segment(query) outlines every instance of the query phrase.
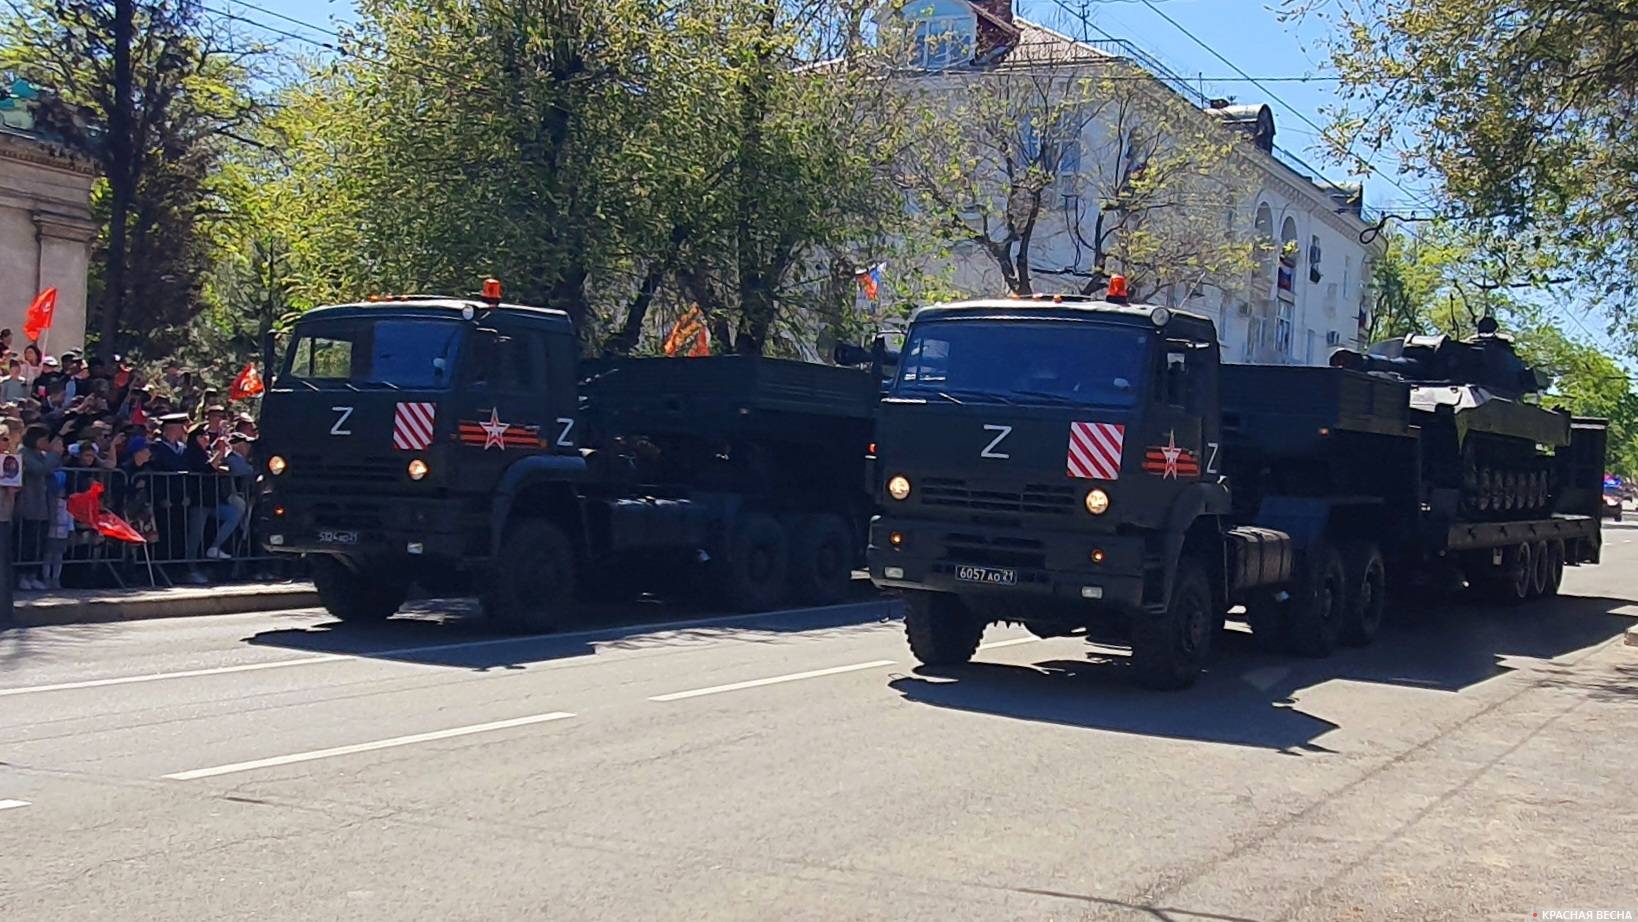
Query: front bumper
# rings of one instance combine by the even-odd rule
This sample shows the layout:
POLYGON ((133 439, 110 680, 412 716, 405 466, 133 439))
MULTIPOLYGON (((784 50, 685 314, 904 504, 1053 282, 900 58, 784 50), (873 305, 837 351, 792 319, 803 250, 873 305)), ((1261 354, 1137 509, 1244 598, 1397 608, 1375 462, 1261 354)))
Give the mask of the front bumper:
POLYGON ((276 553, 322 553, 358 557, 381 557, 422 556, 454 559, 485 554, 482 537, 474 537, 474 531, 482 531, 482 522, 474 522, 461 500, 454 498, 407 497, 390 495, 356 495, 343 497, 330 494, 273 493, 258 505, 259 530, 265 550, 276 553))
POLYGON ((947 592, 1000 600, 1012 597, 1075 603, 1094 601, 1135 609, 1143 604, 1145 544, 1143 537, 1088 533, 1083 531, 1009 528, 880 516, 872 521, 867 565, 872 580, 878 587, 947 592), (963 581, 956 576, 960 568, 973 566, 1010 569, 1018 575, 1016 585, 1000 586, 963 581), (1102 563, 1093 563, 1093 551, 1102 551, 1102 563), (896 547, 888 539, 895 532, 902 538, 896 547))

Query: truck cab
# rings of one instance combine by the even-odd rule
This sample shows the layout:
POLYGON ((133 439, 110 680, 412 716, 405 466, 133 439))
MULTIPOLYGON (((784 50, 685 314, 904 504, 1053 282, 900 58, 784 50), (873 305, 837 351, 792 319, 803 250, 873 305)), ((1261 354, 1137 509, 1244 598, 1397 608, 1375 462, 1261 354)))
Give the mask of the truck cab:
POLYGON ((576 443, 575 341, 570 321, 562 312, 500 302, 498 286, 489 299, 406 297, 320 307, 298 320, 263 405, 261 442, 270 495, 263 504, 265 545, 274 553, 310 555, 321 594, 334 613, 355 619, 384 618, 400 607, 412 578, 430 586, 454 586, 483 566, 495 551, 498 502, 523 471, 548 471, 555 480, 571 481, 585 471, 576 443))
POLYGON ((1210 320, 1181 310, 1132 305, 1117 293, 1107 300, 1055 296, 982 300, 926 307, 913 314, 894 381, 880 409, 877 434, 882 513, 872 525, 868 569, 877 585, 907 592, 909 640, 919 660, 931 664, 965 661, 974 652, 985 624, 1018 621, 1040 636, 1058 636, 1085 629, 1093 639, 1128 644, 1158 685, 1175 684, 1220 627, 1224 590, 1206 574, 1188 579, 1189 604, 1216 611, 1168 621, 1180 558, 1192 534, 1204 531, 1203 554, 1221 547, 1221 518, 1229 512, 1229 494, 1219 474, 1218 342, 1210 320))

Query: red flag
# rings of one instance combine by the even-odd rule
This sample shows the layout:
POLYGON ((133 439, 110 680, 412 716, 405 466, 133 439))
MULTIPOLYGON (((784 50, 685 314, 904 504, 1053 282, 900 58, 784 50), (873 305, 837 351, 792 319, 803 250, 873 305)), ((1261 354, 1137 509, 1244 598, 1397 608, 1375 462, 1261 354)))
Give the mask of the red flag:
POLYGON ((262 378, 253 363, 248 363, 231 382, 229 395, 231 400, 239 400, 262 394, 264 390, 262 378))
POLYGON ((101 508, 101 498, 104 488, 102 483, 94 481, 86 491, 69 495, 66 499, 67 510, 72 518, 109 538, 129 543, 146 543, 145 538, 131 525, 120 517, 101 508))
POLYGON ((27 309, 23 329, 26 339, 36 342, 45 331, 52 326, 57 299, 57 288, 51 287, 40 292, 27 309))
POLYGON ((693 305, 677 322, 663 344, 663 352, 671 358, 681 353, 689 357, 704 357, 710 355, 710 335, 703 313, 697 305, 693 305))

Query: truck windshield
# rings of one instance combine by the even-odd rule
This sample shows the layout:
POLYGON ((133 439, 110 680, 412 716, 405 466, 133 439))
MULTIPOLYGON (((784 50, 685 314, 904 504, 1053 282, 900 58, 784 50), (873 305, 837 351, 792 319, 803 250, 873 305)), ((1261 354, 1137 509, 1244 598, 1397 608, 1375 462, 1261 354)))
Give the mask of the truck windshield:
POLYGON ((465 324, 455 321, 402 319, 356 320, 315 321, 299 326, 289 351, 284 373, 287 377, 312 384, 326 383, 421 389, 443 388, 450 382, 465 324))
POLYGON ((903 350, 895 392, 898 396, 940 398, 954 402, 1039 403, 1122 407, 1136 403, 1151 335, 1137 329, 1083 322, 946 320, 920 323, 913 328, 903 350))

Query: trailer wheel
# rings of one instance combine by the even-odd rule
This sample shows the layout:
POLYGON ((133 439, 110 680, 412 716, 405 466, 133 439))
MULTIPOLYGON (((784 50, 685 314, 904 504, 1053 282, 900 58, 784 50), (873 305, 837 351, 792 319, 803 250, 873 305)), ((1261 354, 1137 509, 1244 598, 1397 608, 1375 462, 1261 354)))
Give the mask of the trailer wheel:
POLYGON ((717 576, 721 583, 722 595, 733 608, 749 612, 766 610, 775 607, 784 595, 789 556, 787 534, 776 519, 764 513, 750 512, 741 515, 733 528, 726 550, 726 559, 721 561, 717 576))
POLYGON ((1344 645, 1358 647, 1366 646, 1373 643, 1383 623, 1387 596, 1384 560, 1375 542, 1359 541, 1344 546, 1343 557, 1347 578, 1348 593, 1346 612, 1341 628, 1339 639, 1344 645))
POLYGON ((853 555, 852 542, 845 522, 840 515, 819 514, 798 519, 790 538, 789 579, 794 599, 814 604, 833 604, 846 597, 851 584, 853 555))
POLYGON ((577 574, 573 545, 560 528, 549 522, 538 519, 522 519, 508 528, 480 596, 480 604, 485 614, 499 625, 512 630, 545 633, 555 630, 571 620, 577 574))
POLYGON ((1222 627, 1221 611, 1214 602, 1210 582, 1199 562, 1185 557, 1179 563, 1169 603, 1163 613, 1138 612, 1131 630, 1132 666, 1138 684, 1157 690, 1174 690, 1188 687, 1196 681, 1209 656, 1213 639, 1222 627))
POLYGON ((1547 555, 1548 559, 1547 576, 1540 593, 1542 597, 1554 597, 1558 595, 1561 587, 1565 564, 1566 554, 1565 543, 1561 540, 1547 541, 1547 555))
POLYGON ((1551 567, 1551 563, 1547 541, 1535 541, 1531 546, 1530 557, 1530 572, 1529 585, 1526 598, 1531 599, 1538 598, 1545 594, 1551 567))
POLYGON ((1348 588, 1347 575, 1340 556, 1333 546, 1322 540, 1312 545, 1286 608, 1284 625, 1289 651, 1300 655, 1318 658, 1328 656, 1335 648, 1347 612, 1348 588))
POLYGON ((987 624, 969 610, 959 597, 947 593, 911 592, 906 594, 905 631, 912 654, 924 666, 935 667, 959 665, 969 662, 975 654, 987 624))
POLYGON ((1530 598, 1534 578, 1533 547, 1529 542, 1504 549, 1500 566, 1491 568, 1487 575, 1489 579, 1489 595, 1494 603, 1515 604, 1530 598))
POLYGON ((407 596, 408 580, 382 566, 359 565, 355 569, 328 555, 310 557, 312 577, 322 606, 332 615, 341 621, 354 623, 383 621, 396 612, 407 596))

